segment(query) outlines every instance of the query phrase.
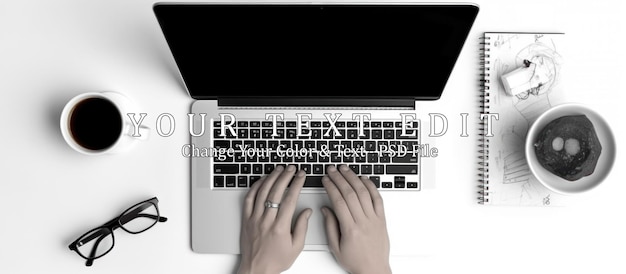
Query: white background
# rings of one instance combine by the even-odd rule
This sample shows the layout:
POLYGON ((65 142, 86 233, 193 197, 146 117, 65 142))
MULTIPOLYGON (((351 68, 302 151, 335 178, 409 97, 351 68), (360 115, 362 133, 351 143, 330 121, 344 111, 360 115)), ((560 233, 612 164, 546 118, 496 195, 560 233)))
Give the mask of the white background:
MULTIPOLYGON (((1 0, 0 5, 0 164, 0 273, 233 273, 238 265, 238 256, 194 254, 190 249, 189 200, 189 161, 179 155, 181 146, 188 142, 186 120, 191 101, 179 79, 177 70, 152 11, 153 1, 95 1, 1 0), (81 155, 65 144, 59 129, 59 117, 64 103, 80 92, 115 90, 128 95, 148 114, 145 122, 152 127, 158 113, 172 113, 178 122, 175 134, 167 139, 156 134, 124 154, 92 157, 81 155), (160 198, 161 213, 170 219, 139 235, 116 232, 116 249, 90 267, 66 246, 84 232, 114 217, 131 204, 153 196, 160 198)), ((441 100, 422 106, 455 118, 462 112, 477 113, 478 62, 478 39, 484 31, 538 31, 565 32, 567 37, 567 92, 569 101, 585 103, 606 117, 620 148, 612 174, 602 185, 588 193, 573 198, 567 206, 556 208, 488 207, 476 205, 476 139, 460 137, 460 119, 450 119, 450 133, 436 140, 441 155, 436 159, 436 189, 421 191, 410 203, 386 201, 392 244, 412 248, 417 256, 391 256, 394 273, 625 273, 626 237, 626 184, 622 176, 625 166, 621 145, 626 133, 621 108, 624 103, 624 62, 626 10, 622 1, 526 1, 477 1, 481 10, 441 100), (401 225, 400 219, 415 220, 409 225, 401 225)), ((343 273, 328 252, 304 252, 287 273, 343 273)), ((475 129, 470 128, 470 135, 475 137, 475 129)))

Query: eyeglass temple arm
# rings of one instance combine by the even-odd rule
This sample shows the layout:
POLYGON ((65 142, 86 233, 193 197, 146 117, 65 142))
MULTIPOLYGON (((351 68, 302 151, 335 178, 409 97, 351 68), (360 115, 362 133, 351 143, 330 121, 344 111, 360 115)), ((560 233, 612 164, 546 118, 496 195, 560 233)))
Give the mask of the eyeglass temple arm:
POLYGON ((101 235, 97 239, 91 250, 90 255, 85 264, 86 266, 90 266, 92 265, 94 260, 95 254, 100 243, 109 233, 97 233, 101 235))

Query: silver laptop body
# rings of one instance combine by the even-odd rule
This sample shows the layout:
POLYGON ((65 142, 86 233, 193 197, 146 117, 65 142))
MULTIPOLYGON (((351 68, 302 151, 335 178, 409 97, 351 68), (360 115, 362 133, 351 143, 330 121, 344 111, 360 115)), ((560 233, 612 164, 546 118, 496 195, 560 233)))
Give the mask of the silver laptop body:
POLYGON ((329 164, 347 164, 360 174, 376 178, 383 197, 388 193, 406 192, 408 196, 420 192, 426 184, 420 157, 415 155, 422 134, 420 109, 416 108, 420 100, 437 100, 441 95, 477 13, 477 6, 468 4, 176 4, 159 3, 153 7, 193 102, 190 113, 192 137, 182 152, 191 162, 191 244, 193 251, 200 253, 238 254, 243 199, 251 183, 277 165, 295 164, 312 178, 309 185, 301 192, 296 213, 305 208, 313 208, 306 238, 305 250, 328 250, 320 207, 331 205, 323 188, 316 182, 329 164), (316 156, 311 159, 307 154, 320 148, 320 144, 327 144, 367 148, 361 154, 316 156), (262 160, 258 150, 248 155, 242 150, 258 144, 269 151, 262 160), (374 147, 380 152, 380 143, 387 144, 387 156, 373 157, 371 153, 374 147), (278 158, 273 154, 282 143, 288 144, 278 158), (236 154, 229 154, 224 144, 229 144, 236 154), (290 145, 295 156, 287 154, 290 145))

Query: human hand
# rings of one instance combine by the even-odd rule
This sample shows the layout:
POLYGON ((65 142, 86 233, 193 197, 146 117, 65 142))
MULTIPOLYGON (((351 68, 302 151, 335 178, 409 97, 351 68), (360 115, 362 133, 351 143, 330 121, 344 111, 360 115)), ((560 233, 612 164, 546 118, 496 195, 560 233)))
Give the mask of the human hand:
POLYGON ((389 262, 389 251, 390 247, 382 199, 373 182, 365 177, 358 177, 347 165, 341 165, 338 169, 333 166, 327 167, 327 175, 323 177, 322 182, 327 191, 335 211, 325 207, 321 208, 325 219, 326 231, 330 250, 340 265, 348 272, 354 274, 376 273, 378 274, 391 273, 389 262))
POLYGON ((308 223, 312 210, 308 209, 303 210, 298 216, 292 232, 291 225, 298 197, 305 180, 305 173, 301 170, 296 173, 296 166, 288 166, 286 169, 278 165, 268 176, 263 177, 253 184, 245 197, 240 241, 241 253, 241 261, 238 273, 279 273, 288 269, 303 250, 308 223), (279 207, 266 207, 265 202, 279 203, 279 207), (284 196, 288 183, 291 182, 289 189, 284 196))

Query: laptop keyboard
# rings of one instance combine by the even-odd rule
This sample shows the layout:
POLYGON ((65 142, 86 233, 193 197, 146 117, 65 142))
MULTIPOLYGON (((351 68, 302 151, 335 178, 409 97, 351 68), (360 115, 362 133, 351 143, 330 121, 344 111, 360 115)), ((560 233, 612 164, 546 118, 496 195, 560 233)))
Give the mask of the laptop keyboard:
POLYGON ((246 189, 262 176, 269 173, 278 165, 293 165, 307 173, 304 188, 323 188, 321 181, 328 165, 347 164, 356 174, 368 176, 380 190, 420 190, 420 157, 418 153, 420 130, 419 121, 412 121, 407 125, 403 136, 402 122, 398 121, 365 121, 360 129, 357 121, 336 121, 333 128, 329 121, 308 121, 308 127, 297 128, 297 121, 277 121, 275 128, 272 121, 251 120, 247 121, 238 120, 232 124, 232 131, 226 127, 222 136, 221 121, 213 121, 213 147, 221 152, 213 158, 213 188, 227 190, 246 189))

